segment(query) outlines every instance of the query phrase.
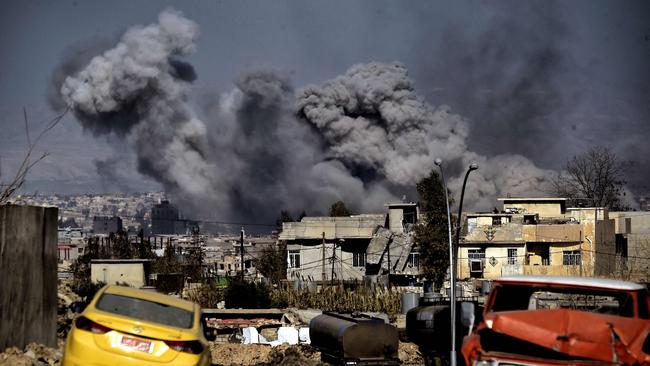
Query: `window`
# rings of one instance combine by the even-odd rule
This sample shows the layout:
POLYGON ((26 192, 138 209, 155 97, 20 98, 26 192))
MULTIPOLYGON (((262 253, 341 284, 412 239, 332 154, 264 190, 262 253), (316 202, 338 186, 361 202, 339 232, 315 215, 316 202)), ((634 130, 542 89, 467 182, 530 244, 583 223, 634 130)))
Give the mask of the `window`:
POLYGON ((485 260, 485 250, 481 249, 469 249, 468 252, 468 258, 471 260, 485 260))
POLYGON ((408 262, 407 262, 409 267, 419 267, 419 261, 420 253, 418 252, 411 252, 408 257, 408 262))
POLYGON ((480 277, 482 276, 485 259, 485 249, 468 249, 468 256, 470 273, 470 277, 480 277))
POLYGON ((301 261, 300 260, 300 251, 296 250, 292 250, 288 252, 289 260, 289 268, 300 268, 301 261))
POLYGON ((517 249, 510 249, 510 247, 507 251, 508 259, 507 257, 508 261, 507 263, 511 265, 517 264, 517 249))
POLYGON ((125 316, 139 320, 143 320, 170 326, 187 329, 192 328, 194 315, 193 312, 178 308, 167 304, 163 304, 132 297, 105 293, 101 297, 96 305, 97 309, 111 313, 125 316))
POLYGON ((577 265, 581 264, 581 254, 579 250, 574 250, 572 251, 563 251, 563 265, 577 265))
POLYGON ((366 253, 364 252, 354 252, 353 255, 353 267, 365 267, 366 259, 366 253))
POLYGON ((492 226, 500 226, 502 222, 501 219, 501 217, 492 217, 492 226))

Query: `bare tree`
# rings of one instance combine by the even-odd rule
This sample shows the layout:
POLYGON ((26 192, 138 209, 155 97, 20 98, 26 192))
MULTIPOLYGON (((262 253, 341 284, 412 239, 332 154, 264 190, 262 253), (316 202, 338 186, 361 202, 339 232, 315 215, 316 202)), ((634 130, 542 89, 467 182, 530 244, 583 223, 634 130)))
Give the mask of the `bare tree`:
POLYGON ((33 166, 48 156, 48 153, 43 153, 35 159, 33 159, 34 148, 36 147, 41 138, 58 124, 67 113, 70 108, 67 108, 60 114, 50 121, 36 137, 32 142, 29 131, 29 124, 26 111, 23 107, 23 109, 26 137, 27 138, 28 148, 24 158, 15 175, 10 181, 6 183, 0 182, 0 205, 5 204, 9 201, 16 191, 20 189, 25 182, 27 175, 33 166))
POLYGON ((621 198, 624 194, 623 189, 625 183, 624 174, 631 163, 619 160, 615 154, 606 147, 597 146, 591 148, 581 155, 575 156, 566 163, 565 170, 553 179, 553 192, 559 196, 569 198, 573 204, 586 204, 590 206, 605 207, 616 209, 622 208, 621 198))

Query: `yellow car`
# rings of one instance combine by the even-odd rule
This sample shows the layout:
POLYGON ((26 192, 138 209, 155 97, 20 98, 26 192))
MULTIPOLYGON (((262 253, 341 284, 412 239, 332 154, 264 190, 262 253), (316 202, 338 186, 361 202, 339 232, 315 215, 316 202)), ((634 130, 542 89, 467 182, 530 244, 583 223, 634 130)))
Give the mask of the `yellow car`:
POLYGON ((202 321, 200 308, 197 304, 158 293, 111 285, 101 289, 82 313, 74 322, 67 338, 62 362, 62 366, 119 365, 211 365, 211 356, 202 321))

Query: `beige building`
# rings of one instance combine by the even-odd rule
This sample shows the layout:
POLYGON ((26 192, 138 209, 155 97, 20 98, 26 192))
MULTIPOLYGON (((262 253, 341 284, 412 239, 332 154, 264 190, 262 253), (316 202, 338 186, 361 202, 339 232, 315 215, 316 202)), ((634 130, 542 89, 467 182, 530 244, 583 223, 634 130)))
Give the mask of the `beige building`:
POLYGON ((603 208, 567 208, 565 198, 499 198, 503 205, 503 210, 491 213, 467 213, 464 219, 465 223, 458 253, 458 278, 469 278, 473 277, 491 279, 507 275, 545 275, 608 276, 614 272, 617 257, 615 241, 615 221, 608 218, 608 211, 603 208))
POLYGON ((91 261, 91 281, 94 283, 102 282, 106 284, 126 284, 135 288, 140 288, 146 286, 152 260, 148 259, 96 259, 91 261))
POLYGON ((624 260, 619 264, 618 272, 621 278, 629 280, 634 280, 644 282, 650 282, 650 212, 646 211, 635 211, 633 212, 611 212, 610 215, 616 222, 616 234, 617 249, 624 253, 624 260))
POLYGON ((418 272, 419 259, 418 253, 414 251, 410 232, 412 225, 418 221, 418 207, 416 203, 387 204, 388 214, 364 214, 345 217, 305 217, 299 222, 291 222, 283 223, 283 228, 278 240, 286 242, 288 255, 287 279, 292 280, 316 281, 336 279, 347 280, 359 280, 369 274, 381 274, 382 267, 387 271, 390 263, 390 273, 410 274, 418 272))

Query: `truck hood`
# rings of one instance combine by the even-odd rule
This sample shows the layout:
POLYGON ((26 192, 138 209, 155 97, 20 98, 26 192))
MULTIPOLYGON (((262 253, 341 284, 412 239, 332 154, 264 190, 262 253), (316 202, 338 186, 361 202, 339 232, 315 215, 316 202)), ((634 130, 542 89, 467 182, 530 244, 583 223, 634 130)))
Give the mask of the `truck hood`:
POLYGON ((641 319, 563 309, 550 309, 546 310, 494 312, 486 314, 483 324, 492 331, 503 334, 574 357, 609 362, 621 362, 625 363, 643 358, 641 350, 645 339, 650 331, 650 321, 641 319))

